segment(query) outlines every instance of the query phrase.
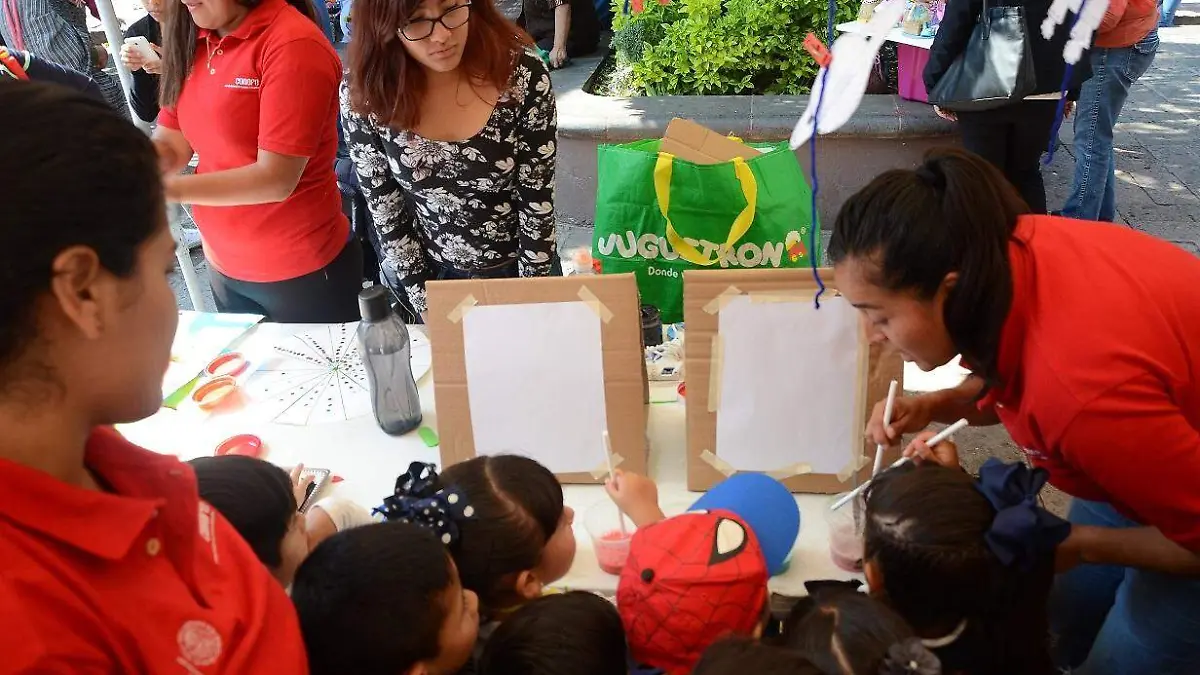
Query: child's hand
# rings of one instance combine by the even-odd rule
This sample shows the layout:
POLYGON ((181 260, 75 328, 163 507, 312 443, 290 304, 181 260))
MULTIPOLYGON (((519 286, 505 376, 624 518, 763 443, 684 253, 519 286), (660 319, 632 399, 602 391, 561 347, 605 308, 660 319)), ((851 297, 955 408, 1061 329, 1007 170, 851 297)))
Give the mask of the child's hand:
POLYGON ((961 468, 956 444, 951 441, 944 441, 932 447, 928 446, 926 442, 938 433, 934 431, 925 431, 918 435, 903 452, 904 456, 912 458, 918 462, 932 462, 948 468, 957 469, 961 468))
POLYGON ((637 474, 616 470, 605 485, 606 490, 613 501, 633 522, 640 529, 666 518, 658 504, 658 491, 656 483, 647 477, 637 474))

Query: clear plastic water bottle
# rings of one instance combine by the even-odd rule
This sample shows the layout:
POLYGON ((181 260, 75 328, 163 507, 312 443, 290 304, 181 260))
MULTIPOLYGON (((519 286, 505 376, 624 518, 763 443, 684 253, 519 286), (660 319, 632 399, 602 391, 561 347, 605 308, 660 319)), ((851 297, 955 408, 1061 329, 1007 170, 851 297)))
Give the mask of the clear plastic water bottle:
POLYGON ((381 429, 391 435, 400 435, 416 429, 422 421, 421 406, 411 368, 411 350, 408 328, 392 309, 390 294, 385 287, 377 285, 363 290, 359 295, 359 306, 362 319, 358 328, 358 346, 368 377, 375 417, 381 429))

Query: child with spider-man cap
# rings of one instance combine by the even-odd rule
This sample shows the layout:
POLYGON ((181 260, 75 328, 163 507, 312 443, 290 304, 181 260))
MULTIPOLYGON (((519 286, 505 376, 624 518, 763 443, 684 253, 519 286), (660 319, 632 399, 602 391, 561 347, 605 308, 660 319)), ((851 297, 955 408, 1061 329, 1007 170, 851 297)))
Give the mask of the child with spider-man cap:
POLYGON ((685 513, 667 519, 658 504, 657 486, 647 477, 617 471, 606 486, 611 497, 638 527, 630 546, 630 553, 618 585, 617 602, 633 658, 639 663, 661 669, 669 675, 683 675, 690 672, 706 649, 721 638, 731 635, 759 637, 769 611, 768 578, 784 570, 799 531, 799 509, 792 495, 780 482, 761 474, 739 474, 714 487, 685 513))

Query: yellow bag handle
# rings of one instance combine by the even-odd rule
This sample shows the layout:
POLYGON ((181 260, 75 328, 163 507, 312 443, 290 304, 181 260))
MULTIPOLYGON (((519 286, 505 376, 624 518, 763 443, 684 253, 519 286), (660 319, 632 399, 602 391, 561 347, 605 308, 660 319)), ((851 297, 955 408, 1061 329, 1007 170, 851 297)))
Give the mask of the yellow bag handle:
POLYGON ((730 250, 749 230, 755 214, 757 198, 757 184, 752 172, 744 159, 739 157, 733 159, 735 174, 741 185, 746 206, 734 220, 725 243, 710 258, 706 258, 696 247, 688 243, 676 230, 668 214, 674 158, 670 153, 660 152, 654 172, 655 191, 660 210, 666 222, 666 238, 681 258, 696 265, 709 266, 716 264, 726 250, 730 250))

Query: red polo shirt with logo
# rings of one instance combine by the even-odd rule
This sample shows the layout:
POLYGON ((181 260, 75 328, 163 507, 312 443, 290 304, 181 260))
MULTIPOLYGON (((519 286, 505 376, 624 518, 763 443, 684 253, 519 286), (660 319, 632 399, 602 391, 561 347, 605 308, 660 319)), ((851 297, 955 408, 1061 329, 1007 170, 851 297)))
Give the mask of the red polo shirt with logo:
POLYGON ((96 429, 87 443, 85 463, 112 492, 93 491, 69 485, 44 473, 0 459, 0 673, 170 673, 214 675, 220 673, 307 673, 306 656, 295 612, 285 592, 229 523, 198 497, 194 472, 176 459, 137 448, 109 428, 96 429))
POLYGON ((201 230, 206 256, 216 269, 230 278, 254 282, 275 282, 299 277, 322 269, 335 259, 349 240, 349 224, 343 213, 333 165, 337 151, 338 87, 342 73, 340 59, 318 27, 284 0, 264 0, 230 33, 223 38, 210 31, 200 29, 192 68, 175 109, 163 108, 157 121, 163 126, 181 131, 199 156, 198 175, 255 164, 259 150, 310 159, 293 194, 280 203, 226 207, 194 207, 193 216, 201 230))
POLYGON ((1025 216, 1019 221, 1010 248, 1015 298, 1002 334, 999 356, 1000 386, 981 403, 995 406, 1001 421, 1034 464, 1048 468, 1053 484, 1075 497, 1109 503, 1130 518, 1159 530, 1189 550, 1200 551, 1200 259, 1174 245, 1125 227, 1042 216, 1025 216))

